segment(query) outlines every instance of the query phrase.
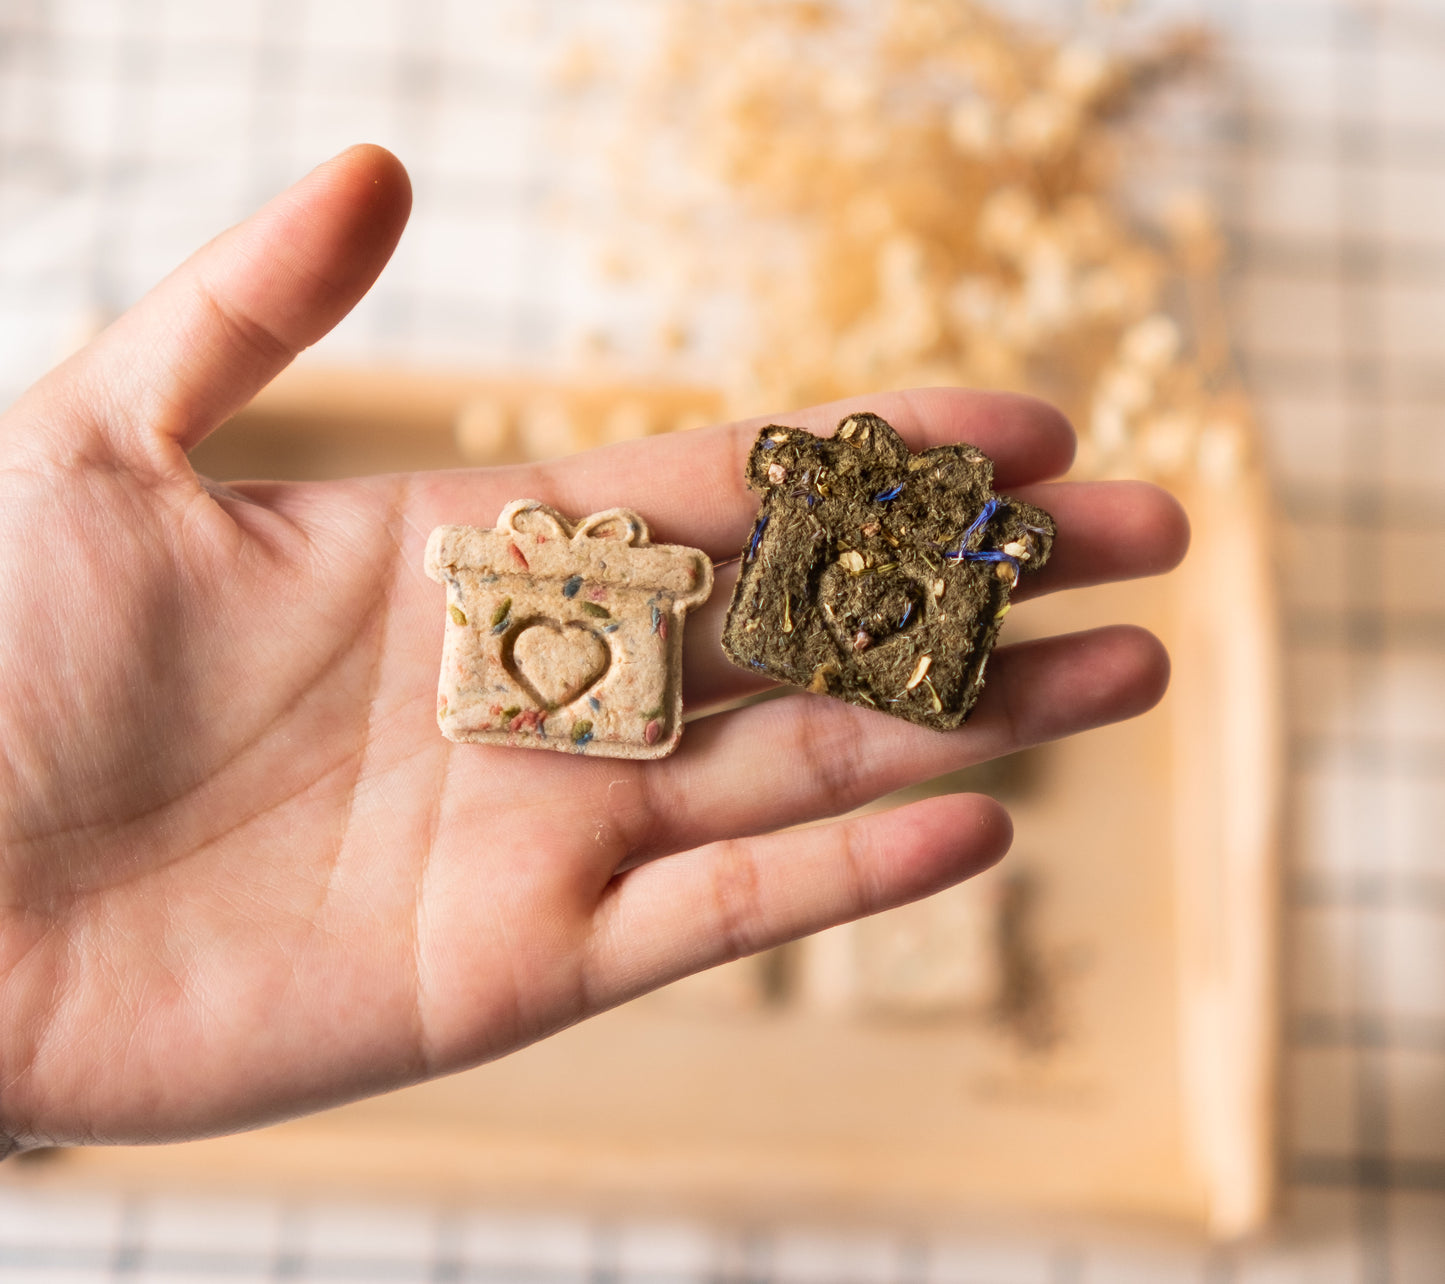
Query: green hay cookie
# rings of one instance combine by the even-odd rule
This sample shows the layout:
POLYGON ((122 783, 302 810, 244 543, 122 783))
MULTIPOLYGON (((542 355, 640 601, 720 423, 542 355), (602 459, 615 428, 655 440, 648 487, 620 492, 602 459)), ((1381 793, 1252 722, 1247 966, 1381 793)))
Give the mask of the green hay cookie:
POLYGON ((722 639, 725 653, 739 667, 937 729, 954 729, 966 719, 983 686, 986 665, 1019 575, 1046 563, 1055 533, 1054 521, 1041 508, 992 494, 992 463, 980 450, 960 443, 913 455, 888 423, 874 414, 856 414, 842 421, 832 438, 819 438, 804 430, 771 425, 760 433, 747 461, 747 484, 763 497, 760 516, 745 550, 722 639))

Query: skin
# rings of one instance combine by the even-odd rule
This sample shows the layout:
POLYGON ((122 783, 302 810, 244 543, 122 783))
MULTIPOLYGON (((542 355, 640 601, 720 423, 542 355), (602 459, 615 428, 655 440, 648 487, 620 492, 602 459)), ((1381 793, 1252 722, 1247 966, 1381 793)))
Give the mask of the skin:
MULTIPOLYGON (((0 1152, 45 1144, 179 1139, 249 1127, 492 1059, 682 975, 931 893, 997 862, 1012 837, 1007 813, 989 798, 958 794, 782 835, 778 827, 839 815, 904 784, 1147 710, 1167 686, 1168 657, 1149 633, 1121 627, 1000 648, 970 724, 946 736, 802 692, 736 711, 708 713, 760 686, 723 659, 718 642, 731 574, 688 624, 685 700, 698 713, 674 758, 643 764, 448 743, 433 718, 444 595, 421 571, 426 534, 440 522, 491 524, 505 500, 529 495, 576 516, 620 504, 644 512, 658 541, 696 545, 721 562, 736 557, 757 511, 741 467, 758 424, 737 424, 614 447, 550 464, 301 484, 215 486, 193 473, 185 453, 345 315, 376 278, 399 238, 411 203, 406 173, 390 153, 363 146, 343 153, 206 247, 92 343, 21 398, 0 422, 0 1096, 0 1152)), ((1168 570, 1185 552, 1188 525, 1174 500, 1145 484, 1049 484, 1071 461, 1073 433, 1056 411, 1026 398, 934 388, 788 414, 785 421, 827 432, 852 407, 884 414, 916 449, 966 439, 996 458, 998 487, 1045 506, 1059 522, 1055 556, 1022 595, 1168 570)))

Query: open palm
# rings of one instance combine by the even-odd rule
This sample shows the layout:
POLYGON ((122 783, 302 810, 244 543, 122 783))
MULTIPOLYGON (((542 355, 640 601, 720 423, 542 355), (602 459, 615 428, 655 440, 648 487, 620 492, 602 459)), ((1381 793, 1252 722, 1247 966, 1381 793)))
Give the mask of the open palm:
MULTIPOLYGON (((947 886, 997 860, 1010 840, 1008 816, 988 798, 955 795, 781 835, 781 826, 837 815, 893 789, 1025 745, 1143 711, 1163 693, 1168 661, 1149 634, 1123 628, 1002 648, 969 726, 946 736, 805 693, 695 719, 674 758, 649 764, 451 744, 436 731, 433 703, 444 595, 421 570, 426 534, 440 522, 492 523, 505 501, 525 494, 577 515, 620 504, 640 510, 658 541, 693 544, 720 561, 736 555, 755 513, 741 465, 757 425, 735 425, 617 447, 549 465, 301 484, 211 485, 193 474, 184 453, 342 317, 376 278, 402 230, 410 200, 406 174, 387 152, 359 147, 330 162, 206 249, 4 414, 0 451, 0 1149, 89 1140, 160 1140, 244 1127, 493 1058, 675 977, 947 886)), ((968 439, 996 458, 998 486, 1044 503, 1059 521, 1057 552, 1032 592, 1164 570, 1182 556, 1188 529, 1175 503, 1149 486, 1038 484, 1068 466, 1073 436, 1057 414, 1028 399, 938 389, 856 402, 892 421, 915 448, 968 439)), ((761 686, 725 662, 717 641, 731 580, 724 569, 713 601, 688 624, 685 701, 702 715, 761 686)), ((788 415, 791 424, 830 429, 848 406, 788 415)))

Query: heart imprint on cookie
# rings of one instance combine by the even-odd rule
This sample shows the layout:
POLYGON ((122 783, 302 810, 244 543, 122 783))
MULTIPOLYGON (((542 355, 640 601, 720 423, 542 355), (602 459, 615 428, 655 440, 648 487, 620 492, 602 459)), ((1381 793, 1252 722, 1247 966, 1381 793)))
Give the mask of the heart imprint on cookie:
POLYGON ((509 674, 539 707, 550 710, 565 706, 583 695, 602 679, 611 664, 611 651, 605 638, 586 624, 574 621, 564 625, 552 619, 535 618, 523 622, 505 639, 502 649, 502 661, 509 674))
MULTIPOLYGON (((831 632, 846 651, 858 654, 902 636, 920 620, 926 598, 923 586, 896 570, 886 574, 864 574, 836 560, 826 567, 819 579, 817 596, 831 632)), ((863 559, 855 553, 857 569, 863 567, 863 559)))

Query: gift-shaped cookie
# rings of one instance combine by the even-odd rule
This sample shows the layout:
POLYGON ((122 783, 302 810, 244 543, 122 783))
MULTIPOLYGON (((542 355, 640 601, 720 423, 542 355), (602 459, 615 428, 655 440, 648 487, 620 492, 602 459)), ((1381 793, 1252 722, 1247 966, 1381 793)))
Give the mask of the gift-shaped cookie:
POLYGON ((723 636, 723 648, 734 663, 765 675, 939 729, 962 724, 982 689, 986 665, 1018 577, 1047 561, 1055 532, 1053 520, 1038 507, 992 493, 992 461, 971 445, 944 446, 913 455, 887 422, 870 413, 844 419, 832 438, 820 438, 800 429, 772 426, 761 431, 747 461, 747 484, 762 496, 761 512, 746 548, 723 636))
POLYGON ((440 729, 451 740, 526 746, 605 756, 643 759, 662 757, 675 749, 682 731, 681 652, 684 613, 706 600, 712 588, 712 566, 704 552, 683 546, 651 544, 646 524, 635 512, 619 508, 593 514, 575 525, 551 508, 534 500, 515 500, 502 509, 495 529, 443 525, 432 532, 426 551, 426 572, 447 587, 447 618, 437 705, 440 729))

